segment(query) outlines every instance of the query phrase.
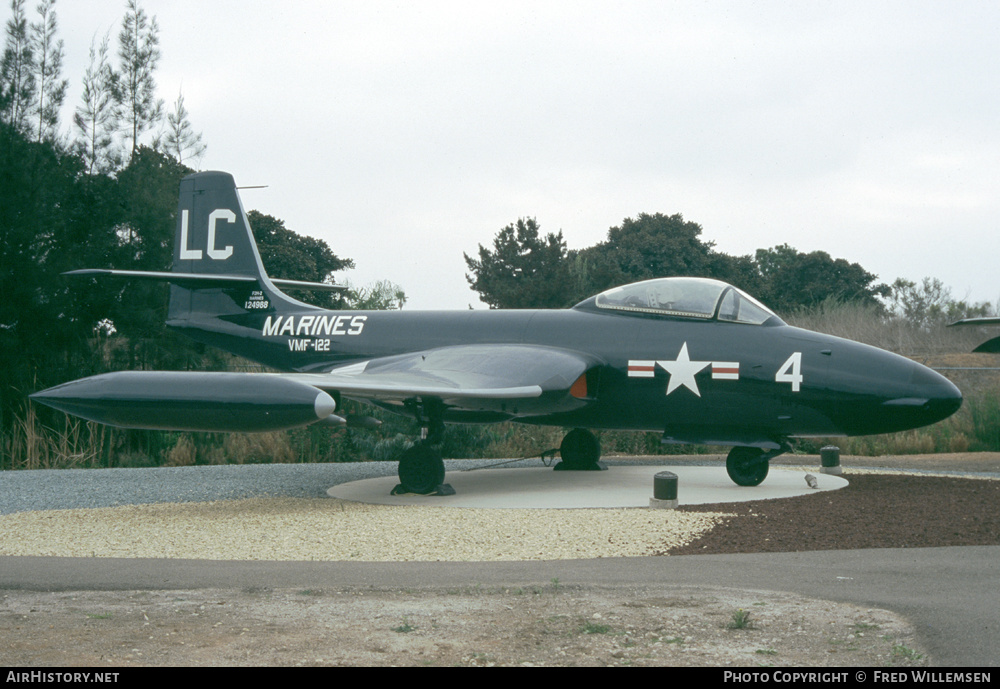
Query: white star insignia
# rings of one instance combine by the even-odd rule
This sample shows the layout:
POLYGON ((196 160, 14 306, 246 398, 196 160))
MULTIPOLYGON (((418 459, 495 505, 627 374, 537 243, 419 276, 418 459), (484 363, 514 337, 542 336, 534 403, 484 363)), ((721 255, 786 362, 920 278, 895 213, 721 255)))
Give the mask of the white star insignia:
POLYGON ((657 364, 663 368, 670 374, 670 378, 666 393, 668 395, 679 387, 684 386, 700 397, 700 392, 695 379, 695 375, 710 365, 711 361, 690 361, 686 341, 682 346, 676 360, 670 361, 658 360, 657 364))

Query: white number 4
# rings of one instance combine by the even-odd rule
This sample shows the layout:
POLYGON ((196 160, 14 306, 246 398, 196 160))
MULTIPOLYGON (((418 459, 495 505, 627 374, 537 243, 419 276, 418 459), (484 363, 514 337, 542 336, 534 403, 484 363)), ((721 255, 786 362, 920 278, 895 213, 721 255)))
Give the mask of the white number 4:
POLYGON ((792 392, 799 392, 803 377, 801 373, 801 352, 794 352, 788 359, 779 370, 775 376, 775 382, 790 383, 792 387, 792 392))

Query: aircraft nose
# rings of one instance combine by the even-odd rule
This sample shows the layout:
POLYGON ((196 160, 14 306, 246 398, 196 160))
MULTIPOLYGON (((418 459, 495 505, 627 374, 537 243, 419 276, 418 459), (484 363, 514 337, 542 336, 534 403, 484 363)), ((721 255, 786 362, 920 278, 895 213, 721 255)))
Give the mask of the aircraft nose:
POLYGON ((959 409, 963 400, 961 391, 949 380, 940 374, 920 364, 914 362, 906 396, 887 399, 882 406, 908 414, 918 425, 928 425, 947 418, 959 409))
POLYGON ((928 412, 934 417, 934 421, 941 420, 956 412, 961 406, 963 399, 962 394, 958 387, 942 375, 920 364, 915 364, 916 368, 913 378, 915 384, 923 390, 928 400, 928 412))

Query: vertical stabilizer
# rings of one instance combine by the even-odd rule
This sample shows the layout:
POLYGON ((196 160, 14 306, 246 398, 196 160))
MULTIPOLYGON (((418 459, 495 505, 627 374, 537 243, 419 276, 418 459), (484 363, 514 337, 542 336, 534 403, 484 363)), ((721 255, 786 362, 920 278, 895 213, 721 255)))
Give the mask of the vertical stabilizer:
POLYGON ((281 323, 293 323, 294 314, 319 311, 318 307, 295 300, 283 293, 280 288, 333 291, 343 288, 330 284, 268 278, 232 175, 224 172, 200 172, 181 179, 172 267, 171 271, 143 271, 108 269, 85 269, 70 271, 68 275, 162 281, 170 283, 170 298, 166 324, 193 339, 281 368, 288 356, 287 342, 267 342, 267 335, 281 323))
POLYGON ((210 171, 189 175, 181 180, 172 271, 174 275, 192 275, 191 281, 173 280, 167 322, 174 327, 183 327, 188 322, 245 314, 251 311, 274 313, 289 309, 307 309, 314 308, 286 296, 272 283, 266 274, 232 175, 225 172, 210 171), (216 275, 219 281, 210 280, 216 275))
POLYGON ((213 275, 242 276, 261 279, 266 277, 263 266, 232 176, 228 173, 211 171, 193 174, 183 178, 180 184, 177 231, 175 241, 173 272, 213 275))

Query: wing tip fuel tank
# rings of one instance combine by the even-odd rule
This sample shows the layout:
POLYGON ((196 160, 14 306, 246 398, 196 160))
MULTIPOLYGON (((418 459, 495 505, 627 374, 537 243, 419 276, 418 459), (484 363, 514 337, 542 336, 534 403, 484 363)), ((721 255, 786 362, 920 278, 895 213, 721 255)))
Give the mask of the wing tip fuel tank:
POLYGON ((337 405, 328 393, 305 383, 267 374, 127 371, 97 375, 63 384, 31 395, 33 400, 54 408, 92 421, 125 428, 184 431, 229 432, 257 432, 281 430, 308 425, 332 417, 337 405))

